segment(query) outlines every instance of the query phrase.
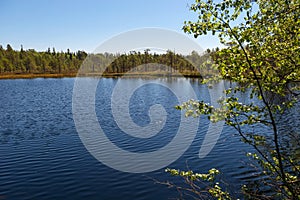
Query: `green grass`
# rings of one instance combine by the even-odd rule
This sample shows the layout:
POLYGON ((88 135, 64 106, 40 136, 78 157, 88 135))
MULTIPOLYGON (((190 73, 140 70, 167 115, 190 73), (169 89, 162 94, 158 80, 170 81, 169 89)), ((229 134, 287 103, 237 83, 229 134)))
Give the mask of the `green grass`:
POLYGON ((20 73, 10 73, 0 74, 0 79, 22 79, 43 78, 55 78, 74 77, 78 76, 83 77, 122 77, 120 76, 136 78, 137 77, 180 77, 184 76, 186 77, 197 78, 202 77, 198 74, 192 73, 187 73, 181 74, 177 73, 177 74, 168 73, 148 72, 133 72, 129 73, 108 73, 104 74, 94 73, 84 73, 80 74, 74 73, 28 73, 24 74, 20 73))

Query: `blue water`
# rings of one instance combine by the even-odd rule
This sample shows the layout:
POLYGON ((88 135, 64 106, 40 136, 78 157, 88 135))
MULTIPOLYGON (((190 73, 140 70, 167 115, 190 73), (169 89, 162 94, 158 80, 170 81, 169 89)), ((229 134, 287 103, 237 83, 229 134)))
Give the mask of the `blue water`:
MULTIPOLYGON (((116 170, 105 165, 93 157, 84 146, 77 132, 72 115, 72 97, 75 78, 63 78, 61 79, 52 79, 0 80, 0 199, 71 199, 167 199, 177 197, 177 192, 162 185, 154 183, 153 178, 162 181, 170 180, 180 184, 180 180, 172 178, 164 172, 164 168, 146 173, 129 173, 116 170)), ((118 79, 108 78, 99 80, 96 96, 96 112, 99 123, 110 140, 120 148, 133 152, 142 153, 156 151, 169 143, 175 136, 180 118, 180 112, 173 107, 179 103, 170 89, 156 84, 147 84, 137 90, 131 98, 129 103, 131 120, 140 126, 147 126, 150 121, 148 114, 149 108, 155 104, 163 105, 167 114, 167 118, 164 128, 156 135, 147 139, 132 137, 120 130, 110 111, 112 90, 118 81, 123 81, 122 84, 142 83, 147 80, 139 79, 118 79)), ((245 153, 253 149, 241 142, 233 129, 224 127, 218 142, 211 152, 205 158, 199 159, 198 154, 209 123, 205 117, 201 117, 197 134, 191 145, 180 158, 167 167, 183 169, 191 168, 195 171, 204 172, 213 167, 218 168, 222 173, 222 179, 230 185, 229 190, 236 194, 240 186, 250 179, 254 170, 249 167, 245 153)), ((173 79, 160 79, 155 81, 166 83, 171 87, 179 83, 191 83, 199 99, 209 101, 208 88, 191 79, 171 78, 173 79)))

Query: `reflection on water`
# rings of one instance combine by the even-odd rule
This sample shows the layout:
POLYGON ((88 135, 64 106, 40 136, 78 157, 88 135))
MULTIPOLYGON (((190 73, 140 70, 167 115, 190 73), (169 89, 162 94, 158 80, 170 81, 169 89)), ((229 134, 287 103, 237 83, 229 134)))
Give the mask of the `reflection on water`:
MULTIPOLYGON (((0 80, 0 199, 126 199, 166 199, 178 196, 176 191, 154 184, 150 177, 158 179, 162 181, 170 179, 163 169, 148 173, 138 174, 124 173, 110 168, 97 161, 94 157, 90 155, 81 142, 76 131, 72 115, 72 95, 74 80, 73 78, 57 79, 0 80)), ((96 111, 99 122, 104 128, 110 139, 121 148, 136 152, 146 152, 158 149, 169 143, 178 128, 178 121, 180 114, 178 110, 172 109, 177 102, 175 97, 164 88, 151 85, 140 88, 131 99, 130 107, 132 120, 138 125, 143 126, 149 123, 148 111, 150 106, 155 103, 163 104, 168 114, 165 126, 160 133, 148 140, 134 138, 122 133, 108 111, 111 107, 105 106, 109 103, 113 88, 119 79, 107 78, 100 81, 96 97, 96 111)), ((249 166, 244 155, 246 151, 251 151, 250 147, 240 142, 233 129, 225 127, 215 147, 205 158, 199 159, 198 154, 209 123, 205 117, 201 117, 197 135, 190 147, 178 160, 173 163, 168 167, 186 169, 187 165, 195 171, 205 172, 212 167, 220 169, 224 180, 231 185, 231 190, 236 191, 245 181, 249 180, 254 172, 249 166)), ((207 86, 199 84, 197 80, 173 78, 163 78, 158 80, 168 84, 190 82, 195 90, 199 100, 210 101, 207 86)), ((282 120, 281 128, 294 131, 299 138, 299 105, 282 120)), ((144 79, 126 79, 127 84, 138 81, 143 83, 144 79)), ((293 146, 299 139, 287 141, 287 145, 293 146)))

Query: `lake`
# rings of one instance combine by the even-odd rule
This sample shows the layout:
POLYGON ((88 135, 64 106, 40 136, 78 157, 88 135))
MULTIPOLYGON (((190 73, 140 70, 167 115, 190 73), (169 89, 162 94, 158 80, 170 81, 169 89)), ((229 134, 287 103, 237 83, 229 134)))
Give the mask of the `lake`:
MULTIPOLYGON (((238 193, 240 186, 250 180, 255 170, 249 167, 249 163, 244 153, 253 150, 249 146, 241 142, 235 131, 231 128, 224 126, 215 146, 204 158, 199 158, 198 154, 209 127, 209 122, 203 115, 197 125, 196 134, 187 149, 178 158, 166 166, 149 172, 131 173, 117 170, 107 164, 98 161, 88 150, 84 144, 76 128, 72 109, 73 93, 75 78, 47 79, 39 78, 35 79, 0 80, 0 199, 71 199, 167 199, 179 196, 175 189, 170 189, 162 185, 154 183, 153 178, 162 181, 170 180, 180 185, 179 179, 171 177, 164 172, 165 168, 187 169, 187 166, 194 171, 205 173, 212 167, 219 169, 223 180, 230 185, 230 191, 238 193)), ((104 78, 99 81, 96 89, 95 102, 95 111, 99 125, 114 145, 129 152, 142 153, 157 151, 172 142, 179 128, 181 113, 173 107, 180 103, 176 97, 184 94, 173 94, 172 89, 182 85, 182 91, 187 91, 186 86, 190 84, 199 100, 210 101, 209 88, 205 85, 201 85, 196 79, 179 78, 141 79, 104 78), (147 127, 151 121, 149 117, 149 107, 160 103, 165 109, 163 126, 158 134, 143 138, 129 135, 119 127, 111 110, 112 103, 116 106, 124 100, 121 96, 113 93, 113 88, 118 84, 127 88, 134 87, 137 83, 144 85, 136 89, 128 102, 131 121, 140 127, 147 127), (112 95, 117 95, 112 102, 112 95)), ((81 81, 95 81, 95 78, 81 78, 81 81)), ((164 157, 156 158, 160 162, 164 162, 164 157)), ((163 119, 155 118, 157 123, 161 123, 163 119)), ((127 116, 120 113, 122 120, 127 116)), ((170 154, 177 149, 170 149, 170 154)), ((123 123, 124 128, 129 125, 123 123)), ((115 107, 117 111, 122 108, 115 107)), ((108 156, 111 152, 105 152, 108 156)), ((130 164, 132 160, 126 160, 130 164)))

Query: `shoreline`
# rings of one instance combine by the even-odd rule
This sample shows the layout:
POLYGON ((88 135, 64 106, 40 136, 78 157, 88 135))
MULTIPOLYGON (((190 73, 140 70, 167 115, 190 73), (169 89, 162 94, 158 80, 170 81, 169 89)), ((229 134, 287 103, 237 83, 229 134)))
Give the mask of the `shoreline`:
POLYGON ((72 77, 76 77, 77 73, 61 74, 53 74, 47 73, 45 74, 0 74, 0 79, 26 79, 43 78, 59 78, 72 77))
POLYGON ((45 78, 62 78, 83 77, 102 77, 109 78, 126 77, 130 78, 149 77, 176 77, 197 78, 202 78, 202 76, 194 74, 170 74, 150 73, 134 73, 130 74, 118 73, 102 74, 92 73, 85 74, 69 73, 62 73, 54 74, 49 73, 43 74, 36 74, 32 73, 34 74, 0 74, 0 80, 3 79, 24 79, 45 78))

